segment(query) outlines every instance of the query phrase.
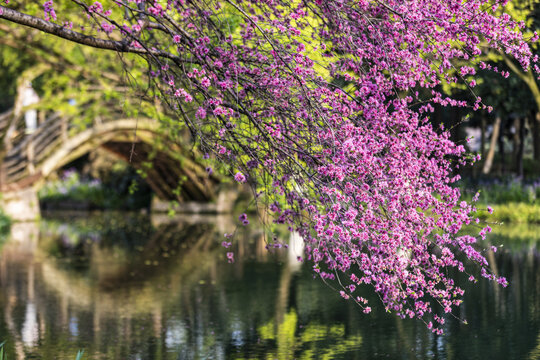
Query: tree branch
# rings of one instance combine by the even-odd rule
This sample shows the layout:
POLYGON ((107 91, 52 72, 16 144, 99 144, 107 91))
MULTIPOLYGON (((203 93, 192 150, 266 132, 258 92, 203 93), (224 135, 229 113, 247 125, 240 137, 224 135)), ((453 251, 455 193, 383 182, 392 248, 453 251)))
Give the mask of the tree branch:
POLYGON ((176 62, 181 62, 180 58, 164 51, 156 50, 148 50, 141 48, 131 46, 125 41, 121 41, 107 40, 94 37, 77 32, 51 22, 46 21, 37 17, 22 13, 0 5, 0 19, 4 19, 22 25, 27 26, 52 35, 91 47, 119 52, 140 54, 143 55, 152 55, 158 57, 163 57, 171 59, 176 62))
POLYGON ((536 80, 531 71, 525 72, 519 69, 506 54, 503 53, 502 56, 504 61, 511 71, 517 75, 521 79, 526 83, 533 95, 534 100, 540 112, 540 89, 537 84, 536 80))

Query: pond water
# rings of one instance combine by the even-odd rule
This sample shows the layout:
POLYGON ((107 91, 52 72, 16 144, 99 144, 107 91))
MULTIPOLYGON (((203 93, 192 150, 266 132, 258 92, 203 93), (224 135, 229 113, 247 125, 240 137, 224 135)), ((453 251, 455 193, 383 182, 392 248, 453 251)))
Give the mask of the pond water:
POLYGON ((9 359, 75 359, 78 349, 84 349, 84 359, 472 359, 540 359, 540 265, 537 245, 540 238, 540 228, 513 227, 499 228, 491 239, 494 245, 505 244, 497 253, 488 254, 493 270, 509 278, 510 286, 504 289, 482 280, 474 286, 464 280, 465 300, 457 316, 468 319, 468 326, 448 316, 444 335, 438 336, 428 331, 422 323, 410 320, 404 321, 384 312, 373 297, 369 295, 374 311, 367 316, 356 306, 340 298, 337 293, 313 277, 309 265, 294 262, 294 253, 265 251, 265 238, 256 225, 239 231, 234 245, 235 263, 228 263, 225 249, 221 245, 223 233, 231 231, 230 217, 190 216, 173 219, 123 214, 103 214, 70 218, 56 215, 35 224, 16 224, 0 249, 0 342, 5 341, 9 359))

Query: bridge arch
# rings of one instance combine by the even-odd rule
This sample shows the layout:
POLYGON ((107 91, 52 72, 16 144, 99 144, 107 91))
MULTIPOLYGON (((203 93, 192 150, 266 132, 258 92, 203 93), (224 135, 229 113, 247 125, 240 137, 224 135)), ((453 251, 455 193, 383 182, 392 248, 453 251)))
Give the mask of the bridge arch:
MULTIPOLYGON (((3 194, 4 206, 11 200, 22 198, 37 202, 36 192, 44 183, 45 179, 58 169, 94 149, 101 147, 128 161, 132 167, 145 170, 145 180, 162 202, 174 200, 184 205, 183 209, 187 211, 204 212, 225 212, 230 210, 231 194, 217 191, 219 178, 215 176, 209 176, 202 165, 197 162, 192 154, 171 138, 156 120, 127 118, 94 123, 91 127, 84 129, 71 128, 64 119, 58 117, 45 122, 32 134, 26 136, 6 153, 0 166, 0 189, 3 194)), ((26 212, 18 206, 17 212, 26 212)))

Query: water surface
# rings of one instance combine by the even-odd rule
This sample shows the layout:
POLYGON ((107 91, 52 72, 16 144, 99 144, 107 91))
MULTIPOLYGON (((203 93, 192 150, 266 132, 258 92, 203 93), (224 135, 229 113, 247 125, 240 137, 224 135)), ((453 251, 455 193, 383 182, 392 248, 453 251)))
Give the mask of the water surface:
POLYGON ((78 349, 85 349, 85 359, 452 359, 540 359, 540 288, 538 243, 540 236, 540 228, 513 227, 497 228, 490 241, 495 245, 506 244, 496 253, 487 253, 494 271, 509 278, 510 286, 504 289, 482 280, 475 286, 460 278, 466 291, 465 301, 456 317, 467 318, 468 326, 448 315, 443 336, 431 334, 419 321, 404 321, 385 313, 367 288, 361 289, 372 302, 373 313, 365 316, 358 307, 343 300, 332 289, 313 278, 309 264, 298 264, 291 253, 265 250, 265 236, 256 225, 240 230, 232 247, 236 262, 229 264, 222 244, 223 233, 235 230, 228 217, 184 217, 171 220, 166 218, 107 213, 77 217, 52 216, 37 224, 15 224, 9 237, 0 247, 0 341, 6 340, 9 359, 74 359, 78 349))

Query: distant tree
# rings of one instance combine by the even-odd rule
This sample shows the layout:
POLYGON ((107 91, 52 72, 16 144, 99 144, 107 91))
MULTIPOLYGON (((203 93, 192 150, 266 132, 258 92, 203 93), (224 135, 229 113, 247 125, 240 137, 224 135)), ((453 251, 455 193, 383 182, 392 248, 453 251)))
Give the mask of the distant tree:
MULTIPOLYGON (((473 116, 482 123, 480 125, 484 132, 487 128, 487 123, 492 119, 491 145, 483 167, 483 172, 487 174, 490 170, 492 164, 496 166, 500 172, 514 172, 519 176, 525 176, 523 162, 526 138, 531 138, 535 166, 531 170, 537 169, 540 162, 540 92, 537 78, 533 72, 524 71, 513 59, 502 51, 493 49, 487 52, 484 58, 489 65, 510 74, 509 78, 502 78, 488 69, 479 71, 477 75, 477 81, 479 85, 474 91, 497 110, 492 116, 473 116), (505 148, 505 136, 512 144, 512 152, 505 148), (493 163, 496 147, 499 153, 498 164, 493 163), (508 155, 511 155, 512 161, 508 163, 508 155)), ((504 11, 509 13, 515 20, 522 21, 523 31, 525 38, 534 39, 540 27, 540 9, 538 0, 513 0, 507 4, 504 11)), ((538 55, 538 43, 532 43, 531 48, 535 57, 538 55)), ((484 141, 487 136, 484 133, 484 141)))
MULTIPOLYGON (((493 275, 473 236, 461 234, 461 227, 475 221, 475 205, 461 201, 452 170, 469 162, 463 146, 451 142, 448 131, 434 129, 428 121, 434 105, 489 110, 474 94, 475 67, 490 68, 480 56, 489 49, 496 49, 516 59, 522 69, 530 68, 532 54, 520 30, 525 24, 515 23, 509 15, 498 12, 508 1, 389 0, 289 1, 196 0, 87 2, 74 0, 57 14, 52 0, 43 3, 44 20, 17 4, 0 6, 0 18, 91 47, 138 55, 147 62, 147 74, 159 96, 188 128, 200 153, 210 153, 221 163, 227 164, 229 173, 238 182, 252 185, 257 202, 267 206, 278 223, 285 223, 304 237, 307 260, 314 262, 314 271, 324 280, 334 280, 342 296, 359 304, 368 313, 370 308, 357 289, 360 284, 370 284, 386 308, 402 317, 418 317, 439 334, 445 317, 435 315, 431 301, 438 302, 446 314, 461 303, 462 290, 449 275, 448 268, 469 272, 456 254, 461 253, 478 266, 482 276, 506 285, 506 279, 493 275), (461 82, 471 90, 471 100, 453 100, 435 89, 441 84, 461 82)), ((477 236, 484 237, 490 228, 481 229, 477 236)))
MULTIPOLYGON (((126 116, 136 107, 141 115, 146 113, 150 107, 143 103, 150 101, 153 104, 154 97, 144 93, 145 89, 140 82, 145 80, 141 73, 144 64, 124 57, 124 61, 131 70, 131 80, 122 75, 123 69, 122 62, 113 54, 67 42, 44 34, 34 29, 10 26, 8 22, 1 22, 0 27, 0 62, 3 69, 0 86, 1 103, 0 112, 6 111, 17 106, 17 99, 23 89, 26 82, 32 82, 32 86, 37 90, 42 100, 37 107, 45 113, 57 112, 76 120, 82 127, 97 117, 107 118, 121 115, 126 116), (88 59, 92 60, 93 67, 87 67, 88 59), (137 76, 139 84, 132 80, 137 76), (135 106, 129 106, 135 102, 135 106)), ((150 110, 155 114, 155 109, 150 110)))

